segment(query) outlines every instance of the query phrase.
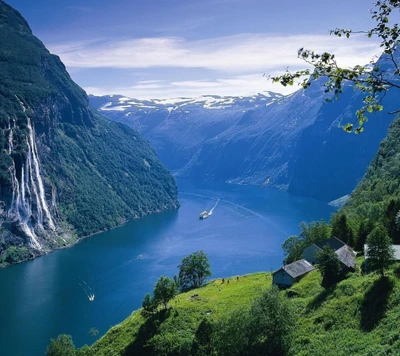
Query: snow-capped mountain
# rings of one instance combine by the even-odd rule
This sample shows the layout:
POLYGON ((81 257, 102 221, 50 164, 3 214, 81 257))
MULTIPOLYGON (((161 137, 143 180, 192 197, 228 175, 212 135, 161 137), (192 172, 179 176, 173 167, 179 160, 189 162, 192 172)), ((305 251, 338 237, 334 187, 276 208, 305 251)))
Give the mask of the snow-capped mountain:
POLYGON ((306 90, 300 90, 287 96, 269 92, 246 97, 203 96, 198 98, 184 98, 161 100, 138 100, 115 95, 99 97, 90 96, 90 104, 112 120, 122 122, 140 131, 154 146, 162 162, 178 176, 202 180, 218 180, 241 184, 266 185, 287 189, 292 193, 327 200, 331 200, 350 193, 362 177, 367 167, 377 150, 380 142, 386 135, 388 124, 394 118, 386 113, 394 108, 400 97, 398 93, 389 93, 384 99, 385 110, 373 116, 362 135, 346 134, 340 126, 355 120, 354 113, 361 103, 361 96, 348 84, 340 100, 330 103, 326 102, 324 82, 321 78, 306 90))

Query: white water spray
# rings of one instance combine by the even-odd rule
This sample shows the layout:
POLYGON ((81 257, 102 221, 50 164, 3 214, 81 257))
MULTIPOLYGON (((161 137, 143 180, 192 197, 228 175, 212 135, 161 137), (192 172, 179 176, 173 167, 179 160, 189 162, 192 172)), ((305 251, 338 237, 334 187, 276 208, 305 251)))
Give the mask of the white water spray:
POLYGON ((89 300, 89 301, 93 301, 95 297, 95 295, 91 287, 83 280, 81 281, 85 284, 82 284, 78 282, 79 286, 82 288, 89 300))
POLYGON ((217 206, 220 200, 220 199, 219 197, 216 203, 213 208, 212 208, 208 214, 208 215, 212 215, 212 214, 214 210, 217 206))
MULTIPOLYGON (((37 188, 33 178, 32 181, 34 190, 39 191, 40 204, 38 204, 38 208, 40 205, 40 211, 44 210, 48 223, 50 227, 54 232, 55 226, 45 199, 44 187, 40 172, 40 168, 36 144, 34 137, 34 132, 32 127, 31 122, 29 117, 27 117, 29 134, 30 149, 29 149, 31 157, 33 161, 33 169, 38 187, 37 188)), ((30 171, 32 172, 32 167, 30 167, 30 171)), ((43 219, 43 217, 40 218, 43 219)))
MULTIPOLYGON (((41 251, 42 247, 38 241, 38 238, 35 232, 35 226, 40 229, 43 229, 43 222, 46 221, 51 230, 55 231, 55 225, 45 198, 45 193, 44 186, 40 171, 40 165, 35 138, 35 134, 29 117, 27 117, 28 136, 26 140, 27 148, 27 157, 25 163, 21 165, 20 179, 18 179, 17 170, 14 160, 10 169, 13 189, 11 206, 9 212, 13 214, 18 222, 22 231, 29 237, 32 247, 41 251), (33 214, 32 203, 35 202, 35 215, 33 214)), ((13 133, 16 126, 15 119, 12 127, 9 119, 8 153, 11 154, 14 148, 13 141, 13 133)), ((19 101, 24 112, 27 111, 21 101, 19 101)), ((52 195, 52 204, 55 204, 55 197, 52 195)))

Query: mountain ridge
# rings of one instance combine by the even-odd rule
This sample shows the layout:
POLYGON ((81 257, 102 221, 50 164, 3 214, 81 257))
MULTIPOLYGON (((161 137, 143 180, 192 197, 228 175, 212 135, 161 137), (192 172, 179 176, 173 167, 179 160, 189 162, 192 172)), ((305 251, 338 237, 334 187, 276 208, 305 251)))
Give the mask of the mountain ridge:
POLYGON ((27 23, 18 12, 4 2, 0 2, 0 37, 2 44, 0 51, 0 254, 0 266, 22 261, 74 243, 81 237, 118 226, 126 221, 159 211, 178 207, 176 183, 174 179, 159 161, 153 148, 134 130, 104 118, 90 108, 85 92, 73 82, 59 58, 51 54, 33 34, 27 23))
POLYGON ((383 99, 385 111, 374 114, 362 135, 348 135, 340 127, 353 120, 354 108, 361 104, 362 96, 347 84, 340 100, 327 103, 323 77, 306 90, 301 90, 286 96, 270 92, 249 96, 205 96, 194 98, 140 100, 119 96, 88 97, 92 106, 114 121, 122 122, 136 129, 148 139, 156 149, 161 160, 175 175, 197 180, 220 180, 231 183, 274 187, 287 190, 293 194, 330 201, 350 193, 361 179, 386 133, 392 118, 388 113, 400 97, 396 92, 390 93, 383 99), (340 159, 340 154, 347 158, 340 159))

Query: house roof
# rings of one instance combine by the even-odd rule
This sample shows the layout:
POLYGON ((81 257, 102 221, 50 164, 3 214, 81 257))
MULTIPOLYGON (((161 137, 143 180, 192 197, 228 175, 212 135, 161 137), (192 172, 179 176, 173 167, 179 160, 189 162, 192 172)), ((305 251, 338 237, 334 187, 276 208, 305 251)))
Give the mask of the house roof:
POLYGON ((336 251, 346 245, 345 244, 345 243, 337 238, 335 237, 330 237, 332 238, 315 243, 315 245, 321 249, 327 245, 332 249, 335 251, 336 251))
POLYGON ((341 263, 342 263, 348 267, 354 269, 356 264, 355 260, 356 254, 356 252, 347 245, 345 245, 334 252, 336 253, 336 254, 341 263))
POLYGON ((316 268, 309 263, 309 262, 304 259, 302 259, 282 267, 278 270, 273 273, 274 274, 282 270, 286 271, 292 278, 294 278, 298 277, 315 269, 316 268))

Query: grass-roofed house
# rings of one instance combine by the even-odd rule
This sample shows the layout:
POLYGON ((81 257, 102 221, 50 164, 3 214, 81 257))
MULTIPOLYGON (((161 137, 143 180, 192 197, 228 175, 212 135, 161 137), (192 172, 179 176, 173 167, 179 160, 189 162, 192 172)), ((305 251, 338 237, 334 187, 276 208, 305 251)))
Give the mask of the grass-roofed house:
POLYGON ((289 287, 299 280, 304 276, 311 271, 316 268, 304 259, 302 259, 282 267, 276 271, 272 273, 273 279, 273 284, 279 287, 289 287))

